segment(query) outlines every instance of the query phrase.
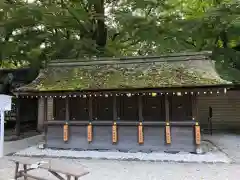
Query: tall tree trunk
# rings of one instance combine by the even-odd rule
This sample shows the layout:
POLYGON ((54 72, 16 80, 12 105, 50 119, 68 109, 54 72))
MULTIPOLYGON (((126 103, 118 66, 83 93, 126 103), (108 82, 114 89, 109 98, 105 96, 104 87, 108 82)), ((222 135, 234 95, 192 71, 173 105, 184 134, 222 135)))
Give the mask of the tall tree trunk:
POLYGON ((223 43, 223 48, 228 48, 228 39, 227 32, 225 30, 221 32, 220 35, 221 39, 223 43))
POLYGON ((104 10, 105 12, 104 5, 104 0, 98 0, 94 5, 94 9, 96 14, 98 18, 97 19, 96 39, 96 42, 100 49, 104 49, 105 46, 107 41, 107 29, 105 23, 105 15, 104 10))

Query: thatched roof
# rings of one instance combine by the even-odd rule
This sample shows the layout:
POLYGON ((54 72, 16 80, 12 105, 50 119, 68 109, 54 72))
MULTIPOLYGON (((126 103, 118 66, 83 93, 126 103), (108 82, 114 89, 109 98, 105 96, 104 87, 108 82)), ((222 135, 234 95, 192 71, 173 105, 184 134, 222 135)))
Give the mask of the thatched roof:
POLYGON ((155 88, 188 87, 215 85, 224 85, 231 84, 231 82, 221 79, 214 66, 214 62, 209 59, 205 53, 193 53, 189 54, 178 54, 166 56, 150 57, 138 57, 122 58, 102 59, 79 61, 63 60, 65 61, 54 61, 45 69, 41 71, 37 79, 31 83, 18 89, 18 91, 67 91, 90 90, 104 90, 141 88, 155 88))

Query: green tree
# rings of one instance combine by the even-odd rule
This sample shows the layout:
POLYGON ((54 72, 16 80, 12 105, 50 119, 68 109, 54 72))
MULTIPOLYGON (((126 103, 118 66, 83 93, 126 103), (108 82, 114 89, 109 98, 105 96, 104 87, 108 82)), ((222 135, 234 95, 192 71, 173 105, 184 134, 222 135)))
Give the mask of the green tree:
POLYGON ((240 69, 237 52, 233 48, 239 44, 239 2, 227 0, 211 0, 207 1, 199 0, 120 0, 118 1, 112 0, 36 0, 30 4, 24 1, 10 1, 5 1, 0 3, 0 12, 1 44, 0 53, 1 61, 12 62, 16 65, 28 63, 32 67, 38 69, 52 59, 69 59, 82 57, 103 56, 112 56, 110 57, 120 56, 155 55, 172 52, 209 50, 214 52, 214 58, 226 64, 240 69))

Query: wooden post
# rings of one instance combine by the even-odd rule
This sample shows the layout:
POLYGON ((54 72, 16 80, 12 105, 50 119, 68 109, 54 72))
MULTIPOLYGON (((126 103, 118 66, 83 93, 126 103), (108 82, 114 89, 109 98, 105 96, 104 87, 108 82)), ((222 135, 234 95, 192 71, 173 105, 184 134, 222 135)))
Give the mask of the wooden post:
POLYGON ((196 97, 197 99, 196 94, 194 94, 191 96, 192 108, 192 120, 194 121, 198 121, 196 120, 197 116, 197 101, 196 97))
POLYGON ((170 117, 169 106, 169 99, 167 95, 165 95, 165 119, 166 117, 165 121, 168 122, 170 121, 170 117))
POLYGON ((66 108, 65 115, 65 121, 69 121, 70 120, 69 107, 69 99, 67 96, 66 99, 65 104, 66 102, 65 107, 66 108))
POLYGON ((14 178, 17 179, 19 175, 18 173, 19 171, 19 162, 15 162, 15 169, 14 178))
POLYGON ((170 125, 169 121, 170 123, 169 115, 170 117, 169 110, 169 100, 167 94, 165 97, 165 115, 166 119, 164 120, 166 120, 165 135, 165 140, 166 144, 171 144, 171 130, 170 125))
POLYGON ((20 128, 21 124, 20 119, 20 99, 18 98, 16 98, 16 136, 20 136, 20 128))
POLYGON ((69 99, 70 98, 66 97, 66 101, 64 102, 66 102, 65 107, 65 121, 66 121, 63 127, 63 138, 64 142, 67 142, 69 139, 69 126, 68 121, 70 120, 69 107, 69 99))
POLYGON ((140 124, 139 122, 138 129, 138 142, 139 144, 143 144, 144 143, 144 139, 143 126, 142 121, 143 123, 142 107, 143 109, 142 104, 142 97, 140 94, 138 97, 138 113, 140 124))
POLYGON ((47 112, 48 114, 47 110, 48 112, 47 107, 47 98, 44 98, 44 142, 45 146, 44 144, 45 147, 47 143, 47 132, 48 128, 47 119, 47 112))
POLYGON ((53 120, 54 118, 54 101, 52 97, 48 97, 47 100, 47 110, 48 108, 47 119, 49 120, 53 120))
POLYGON ((118 139, 117 122, 116 124, 117 118, 117 101, 116 94, 114 94, 113 97, 113 120, 114 122, 112 126, 112 141, 113 143, 117 143, 118 139))
POLYGON ((194 94, 191 96, 192 104, 192 120, 196 122, 195 125, 194 129, 195 143, 197 146, 198 147, 201 143, 201 131, 200 126, 197 119, 197 101, 196 94, 194 94))
POLYGON ((114 122, 117 121, 117 98, 115 94, 113 96, 113 120, 114 122))
POLYGON ((87 139, 89 143, 92 142, 93 138, 93 129, 91 121, 93 120, 93 108, 92 99, 93 101, 92 97, 89 97, 88 100, 88 108, 89 112, 88 110, 89 118, 89 123, 87 127, 87 139))
POLYGON ((140 94, 138 97, 138 111, 139 121, 142 122, 143 120, 143 114, 142 111, 143 113, 142 108, 143 108, 142 103, 142 97, 140 94))
POLYGON ((89 121, 91 122, 93 119, 93 108, 92 97, 89 97, 88 102, 89 116, 89 121))

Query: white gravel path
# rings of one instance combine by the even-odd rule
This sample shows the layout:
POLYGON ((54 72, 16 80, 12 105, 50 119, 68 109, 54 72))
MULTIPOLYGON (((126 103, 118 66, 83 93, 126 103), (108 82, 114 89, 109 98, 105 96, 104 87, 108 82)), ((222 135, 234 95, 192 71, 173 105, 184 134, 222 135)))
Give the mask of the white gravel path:
POLYGON ((204 140, 208 140, 212 142, 215 145, 221 150, 227 154, 231 159, 234 162, 240 163, 240 135, 238 134, 231 134, 223 133, 219 133, 217 134, 213 134, 212 136, 208 135, 204 135, 203 138, 204 140))
POLYGON ((39 135, 35 136, 27 138, 20 140, 14 141, 10 141, 4 142, 4 155, 11 154, 9 153, 14 153, 21 150, 25 149, 25 148, 37 145, 42 139, 43 138, 42 135, 39 135))
MULTIPOLYGON (((239 180, 240 172, 240 165, 236 164, 211 164, 175 163, 171 163, 138 161, 127 161, 105 160, 98 160, 94 159, 90 160, 78 160, 64 159, 65 162, 80 164, 85 165, 90 172, 91 173, 81 178, 81 180, 112 180, 110 179, 119 180, 179 180, 239 180)), ((13 164, 4 159, 0 160, 0 161, 0 180, 8 180, 12 179, 14 170, 13 168, 13 164)), ((54 180, 46 171, 38 170, 31 173, 46 178, 50 180, 54 180)))
POLYGON ((162 152, 142 153, 143 152, 133 153, 118 152, 108 151, 103 152, 95 151, 82 151, 64 150, 40 149, 35 146, 23 150, 16 153, 16 155, 26 156, 49 157, 56 157, 79 158, 91 158, 98 159, 121 160, 133 160, 156 161, 160 161, 187 162, 196 162, 200 163, 201 162, 214 163, 218 162, 225 163, 229 163, 231 162, 229 158, 223 153, 219 151, 213 152, 209 152, 205 154, 199 155, 200 154, 183 153, 171 154, 162 152))
MULTIPOLYGON (((63 160, 76 163, 80 163, 89 168, 90 174, 82 178, 81 180, 108 180, 112 179, 117 180, 126 180, 124 179, 133 180, 239 180, 240 174, 240 164, 219 163, 215 164, 191 163, 176 163, 140 161, 128 161, 106 160, 100 160, 94 159, 88 160, 84 159, 78 160, 65 159, 63 160)), ((240 140, 238 135, 218 135, 211 137, 211 141, 220 147, 232 157, 240 157, 240 153, 239 144, 240 140)), ((23 149, 36 144, 41 139, 41 135, 23 140, 11 142, 7 142, 7 146, 5 146, 5 153, 15 152, 16 151, 21 150, 25 151, 23 149)), ((13 178, 14 168, 14 164, 6 160, 6 158, 2 158, 0 161, 0 180, 9 180, 13 178)), ((49 174, 44 171, 36 171, 32 174, 37 174, 50 180, 51 180, 49 174)), ((193 157, 199 156, 203 156, 201 155, 196 155, 193 157)))

